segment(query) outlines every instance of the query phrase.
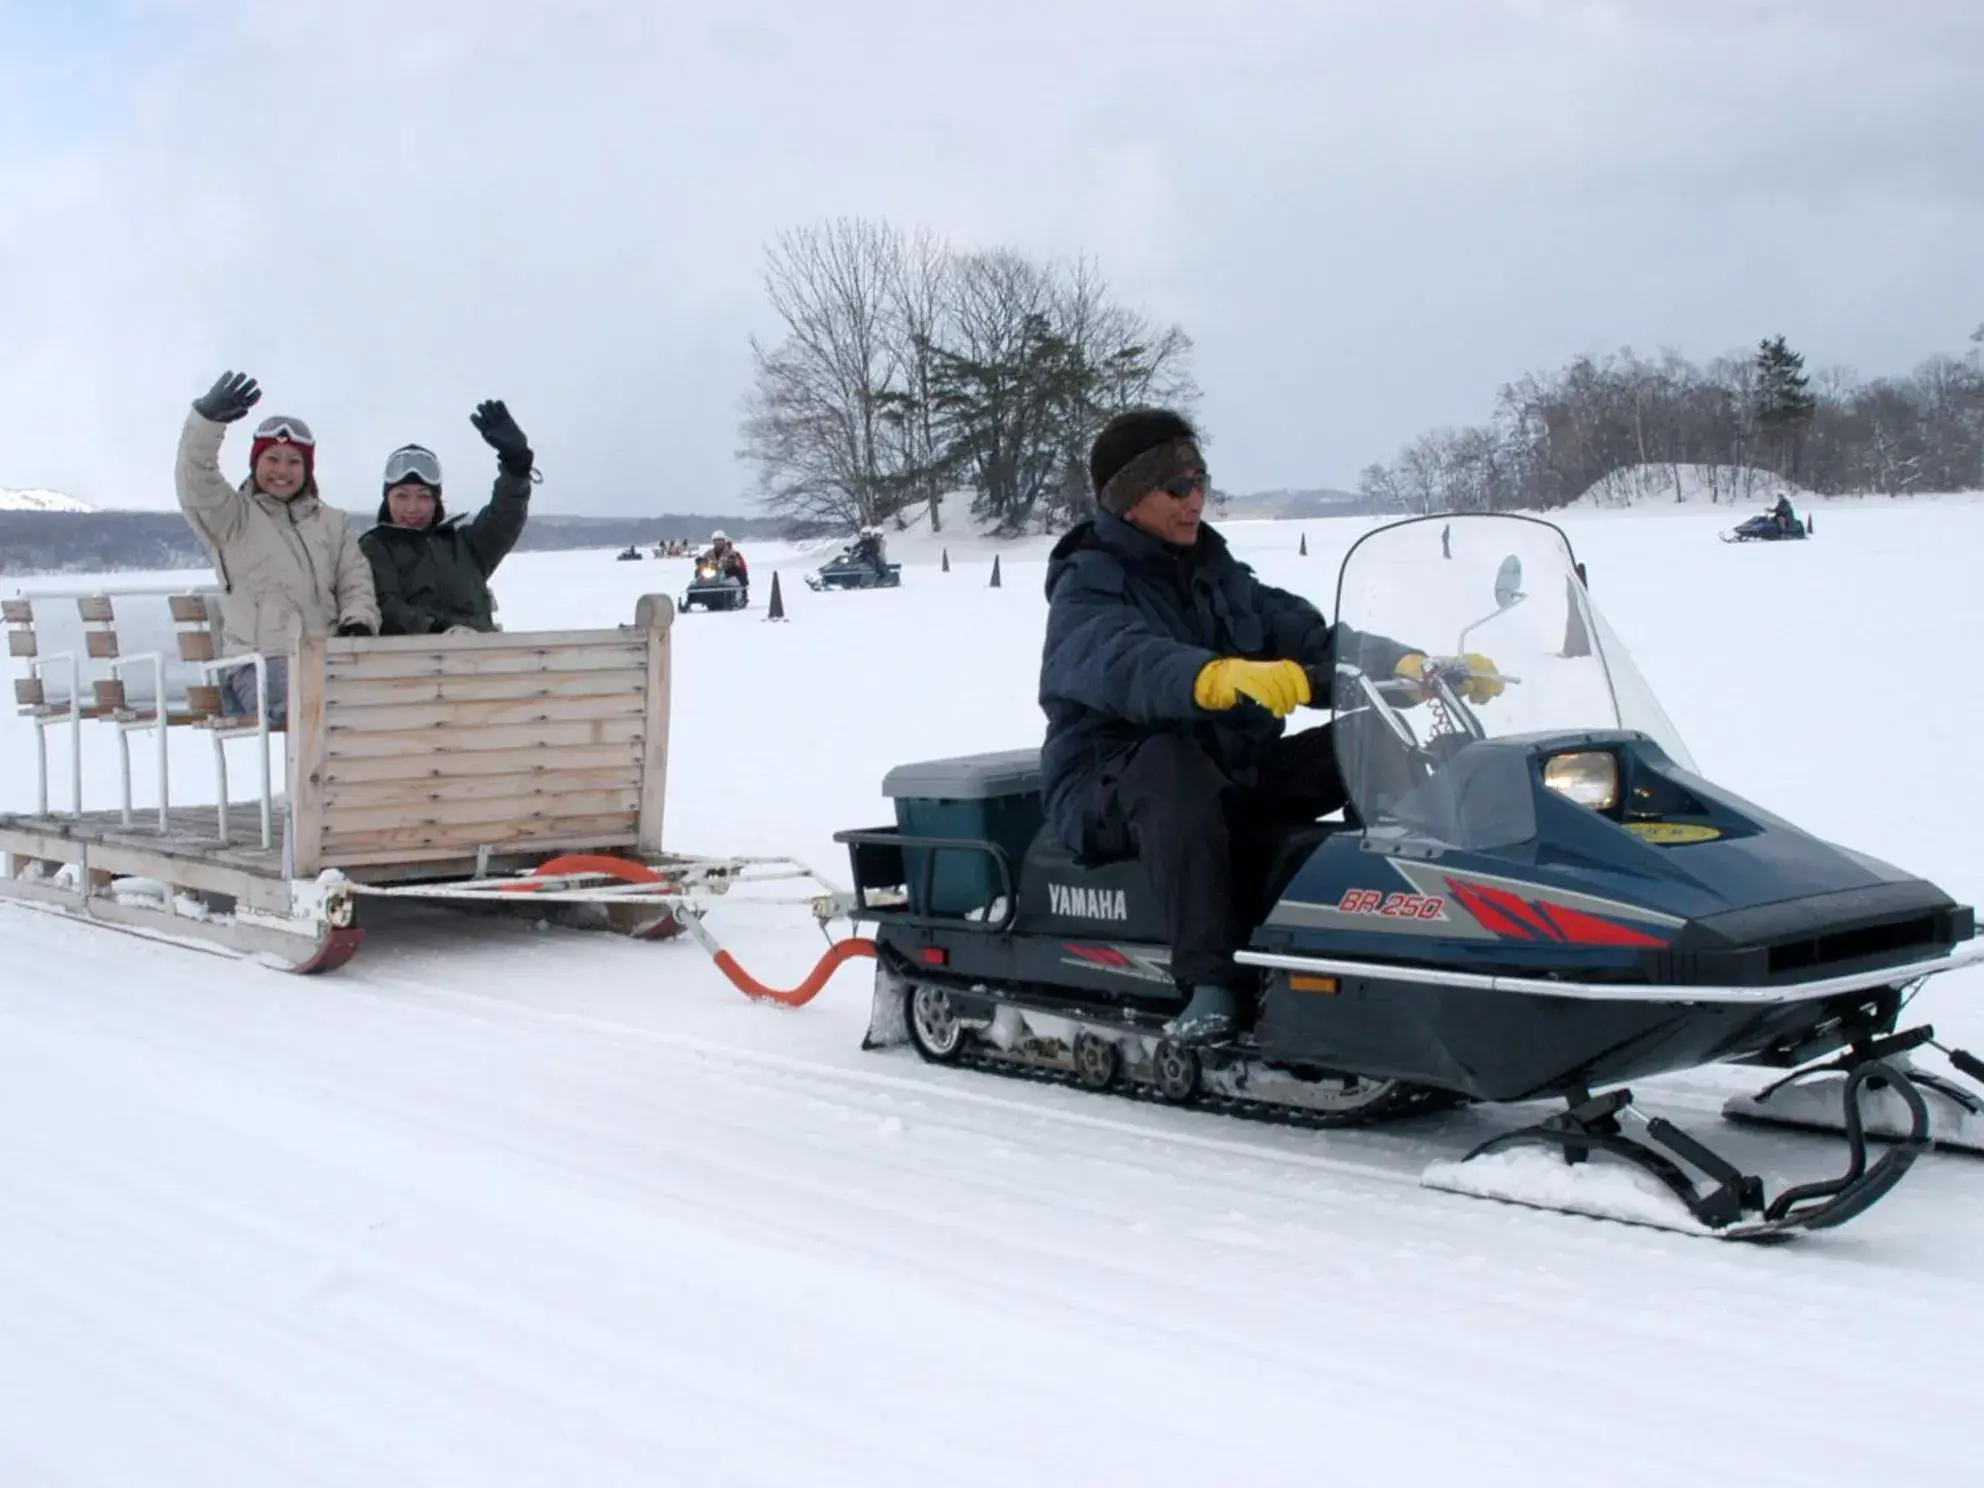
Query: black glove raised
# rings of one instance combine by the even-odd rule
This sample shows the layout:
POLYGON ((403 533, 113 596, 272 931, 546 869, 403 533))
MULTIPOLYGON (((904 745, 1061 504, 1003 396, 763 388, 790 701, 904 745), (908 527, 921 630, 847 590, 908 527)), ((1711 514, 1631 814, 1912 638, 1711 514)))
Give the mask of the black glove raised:
POLYGON ((192 407, 204 417, 216 422, 227 423, 240 419, 261 398, 261 391, 252 377, 231 371, 223 373, 205 394, 194 400, 192 407))
POLYGON ((490 400, 480 404, 471 416, 471 422, 486 442, 497 451, 500 467, 507 473, 526 475, 531 471, 534 457, 525 436, 501 400, 490 400))
POLYGON ((341 623, 338 627, 336 633, 340 637, 369 637, 376 634, 373 627, 361 621, 352 620, 341 623))

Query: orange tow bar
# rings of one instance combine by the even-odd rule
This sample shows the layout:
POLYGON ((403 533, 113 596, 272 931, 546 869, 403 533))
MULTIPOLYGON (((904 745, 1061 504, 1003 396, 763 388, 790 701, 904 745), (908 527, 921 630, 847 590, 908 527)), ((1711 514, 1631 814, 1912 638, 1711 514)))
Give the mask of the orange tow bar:
POLYGON ((713 951, 713 961, 738 990, 754 1000, 775 1002, 790 1007, 802 1006, 812 1000, 825 986, 837 969, 848 960, 863 957, 874 958, 877 953, 875 942, 865 938, 853 937, 833 943, 808 975, 795 988, 783 990, 770 987, 758 981, 747 972, 730 952, 719 947, 713 951))
MULTIPOLYGON (((672 913, 738 990, 754 1001, 768 1001, 791 1007, 803 1006, 815 998, 841 966, 851 959, 876 957, 878 948, 872 939, 852 937, 833 943, 799 985, 789 989, 774 988, 755 979, 705 928, 698 913, 684 900, 674 903, 672 913)), ((598 875, 633 884, 664 883, 664 876, 636 861, 611 855, 575 854, 555 857, 539 865, 530 877, 502 886, 506 891, 529 892, 541 889, 544 881, 567 875, 598 875)))

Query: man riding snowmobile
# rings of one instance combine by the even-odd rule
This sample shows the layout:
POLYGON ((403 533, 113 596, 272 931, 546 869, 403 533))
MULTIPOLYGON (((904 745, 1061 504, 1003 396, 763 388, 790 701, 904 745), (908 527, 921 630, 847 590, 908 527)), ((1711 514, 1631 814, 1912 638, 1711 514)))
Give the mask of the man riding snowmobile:
POLYGON ((749 579, 748 566, 742 554, 720 529, 712 535, 711 546, 696 560, 699 568, 707 564, 714 568, 719 577, 736 577, 741 586, 748 589, 749 579))
POLYGON ((883 534, 879 527, 870 526, 863 528, 848 555, 851 561, 866 563, 879 575, 886 573, 887 563, 885 555, 883 534))
MULTIPOLYGON (((1112 419, 1091 446, 1090 474, 1099 511, 1063 537, 1051 553, 1046 582, 1049 611, 1038 698, 1049 720, 1042 755, 1044 802, 1061 840, 1086 861, 1139 857, 1166 911, 1173 979, 1189 1001, 1167 1031, 1183 1041, 1210 1041, 1228 1034, 1242 1014, 1232 953, 1246 934, 1242 921, 1274 831, 1324 816, 1347 805, 1329 725, 1285 737, 1283 719, 1298 706, 1328 707, 1338 644, 1355 644, 1365 669, 1418 679, 1426 654, 1380 637, 1341 635, 1308 600, 1260 582, 1202 517, 1208 479, 1192 425, 1171 410, 1137 409, 1112 419)), ((1480 703, 1503 690, 1489 659, 1472 654, 1465 696, 1480 703)))

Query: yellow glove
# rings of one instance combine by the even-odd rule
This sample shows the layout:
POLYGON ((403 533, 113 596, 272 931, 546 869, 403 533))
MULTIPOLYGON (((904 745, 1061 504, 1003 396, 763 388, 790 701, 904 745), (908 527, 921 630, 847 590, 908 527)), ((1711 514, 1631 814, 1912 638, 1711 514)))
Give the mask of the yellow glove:
POLYGON ((1242 695, 1251 698, 1280 718, 1312 698, 1306 670, 1299 663, 1284 660, 1262 662, 1230 657, 1217 659, 1205 665, 1195 678, 1194 695, 1200 707, 1221 711, 1235 706, 1242 695))
MULTIPOLYGON (((1505 691, 1505 684, 1493 676, 1471 675, 1462 681, 1460 691, 1467 701, 1476 705, 1484 704, 1505 691)), ((1496 673, 1498 669, 1492 659, 1480 653, 1468 653, 1462 658, 1472 673, 1496 673)))
MULTIPOLYGON (((1458 689, 1468 702, 1478 705, 1484 704, 1505 691, 1505 684, 1491 676, 1469 676, 1459 680, 1458 689)), ((1423 684, 1428 658, 1422 653, 1414 652, 1406 655, 1395 666, 1393 675, 1423 684)), ((1459 659, 1474 673, 1494 673, 1498 670, 1493 660, 1480 653, 1468 653, 1459 659)))

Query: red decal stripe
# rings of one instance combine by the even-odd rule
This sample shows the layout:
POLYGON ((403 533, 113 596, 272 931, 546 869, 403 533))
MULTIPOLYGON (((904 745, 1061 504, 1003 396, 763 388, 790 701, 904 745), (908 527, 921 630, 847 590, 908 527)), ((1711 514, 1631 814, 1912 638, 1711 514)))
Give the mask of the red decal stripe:
POLYGON ((1667 944, 1661 938, 1617 922, 1558 905, 1543 905, 1543 909, 1561 928, 1565 937, 1576 944, 1648 947, 1658 947, 1667 944))
POLYGON ((1130 965, 1129 958, 1123 953, 1112 948, 1085 946, 1064 943, 1064 949, 1079 957, 1101 965, 1121 968, 1130 965))
POLYGON ((1522 939, 1533 938, 1531 930, 1519 920, 1513 919, 1488 900, 1473 886, 1448 878, 1446 882, 1448 889, 1485 928, 1497 934, 1522 939))

